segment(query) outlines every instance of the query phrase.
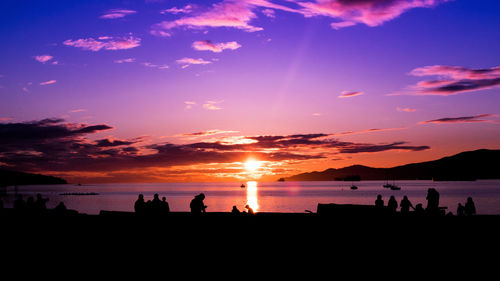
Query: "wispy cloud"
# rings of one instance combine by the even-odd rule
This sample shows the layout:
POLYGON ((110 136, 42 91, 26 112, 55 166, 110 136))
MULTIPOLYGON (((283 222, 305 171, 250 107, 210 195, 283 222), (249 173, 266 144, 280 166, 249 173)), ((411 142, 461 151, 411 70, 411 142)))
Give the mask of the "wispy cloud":
POLYGON ((378 26, 388 21, 395 19, 408 10, 416 8, 431 8, 449 0, 355 0, 315 0, 317 1, 298 2, 298 4, 304 8, 304 13, 308 16, 326 16, 338 20, 331 24, 332 28, 338 29, 362 23, 369 26, 378 26))
POLYGON ((186 110, 187 109, 191 109, 195 104, 196 106, 196 102, 190 101, 186 101, 184 102, 186 110))
POLYGON ((181 67, 184 68, 185 68, 189 66, 190 65, 200 65, 209 64, 212 62, 210 61, 205 61, 205 60, 201 58, 197 58, 199 59, 184 57, 186 58, 184 58, 177 60, 176 59, 176 63, 184 65, 181 67))
POLYGON ((390 94, 393 95, 399 95, 403 94, 416 95, 437 95, 446 96, 458 94, 466 92, 473 92, 482 90, 495 88, 500 86, 500 67, 496 67, 481 69, 472 69, 456 66, 433 65, 417 68, 411 71, 410 75, 419 77, 430 76, 438 77, 432 80, 419 81, 416 85, 411 86, 405 91, 398 93, 390 94))
POLYGON ((415 112, 418 110, 410 108, 397 107, 397 111, 402 112, 415 112))
POLYGON ((204 51, 210 51, 218 53, 221 52, 226 49, 233 50, 235 50, 241 47, 241 45, 235 41, 228 42, 222 43, 213 43, 212 41, 208 40, 205 40, 201 41, 195 41, 192 45, 192 46, 195 50, 204 51))
POLYGON ((342 98, 349 98, 362 95, 364 94, 364 92, 358 91, 351 92, 349 91, 345 91, 341 93, 342 94, 337 97, 342 98))
POLYGON ((500 121, 491 120, 485 119, 480 119, 483 118, 493 117, 496 115, 490 114, 480 114, 478 115, 469 116, 457 117, 450 117, 437 119, 426 121, 419 122, 419 124, 427 124, 431 123, 436 124, 444 124, 463 123, 478 123, 482 122, 491 123, 499 123, 500 121))
POLYGON ((219 110, 223 108, 218 105, 224 101, 207 101, 207 102, 203 104, 203 108, 209 110, 219 110))
POLYGON ((41 82, 40 84, 41 86, 53 84, 57 82, 56 80, 48 80, 50 81, 41 82))
POLYGON ((121 50, 134 48, 140 46, 141 38, 131 36, 127 37, 116 37, 102 36, 97 39, 91 38, 79 39, 75 40, 69 39, 63 42, 64 45, 79 48, 90 51, 98 51, 102 49, 107 50, 121 50))
POLYGON ((159 12, 162 14, 177 14, 182 13, 187 14, 192 12, 195 6, 196 5, 190 4, 189 4, 181 8, 174 7, 167 9, 165 9, 159 12))
POLYGON ((160 65, 154 64, 150 62, 145 62, 141 64, 147 67, 161 69, 168 69, 169 67, 168 65, 164 64, 160 65))
POLYGON ((122 64, 123 63, 131 63, 135 62, 135 58, 126 58, 124 59, 119 59, 114 61, 114 63, 122 64))
POLYGON ((213 130, 209 130, 200 132, 192 133, 187 133, 179 135, 179 136, 186 137, 203 137, 216 135, 221 134, 226 134, 237 133, 240 131, 224 130, 215 129, 213 130))
POLYGON ((45 63, 53 59, 53 56, 46 54, 44 55, 42 55, 34 56, 34 59, 39 62, 44 63, 45 63))
POLYGON ((68 112, 73 113, 84 112, 88 110, 86 109, 73 109, 75 110, 71 110, 68 112))
POLYGON ((128 15, 137 13, 135 12, 137 11, 125 9, 112 9, 100 16, 100 18, 105 19, 115 19, 122 18, 128 15))
POLYGON ((13 118, 9 117, 0 117, 0 122, 4 122, 13 120, 13 118))

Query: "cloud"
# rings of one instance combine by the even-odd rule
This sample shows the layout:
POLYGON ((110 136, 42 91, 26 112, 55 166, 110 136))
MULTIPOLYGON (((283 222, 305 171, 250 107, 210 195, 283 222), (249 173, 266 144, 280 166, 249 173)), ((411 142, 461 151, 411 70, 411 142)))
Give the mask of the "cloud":
POLYGON ((106 13, 100 16, 100 18, 105 19, 113 19, 122 18, 128 15, 137 13, 133 10, 121 9, 111 9, 106 13))
POLYGON ((71 110, 68 112, 72 113, 76 113, 83 112, 87 111, 87 109, 74 109, 76 110, 71 110))
POLYGON ((157 24, 153 25, 152 30, 169 30, 180 27, 196 28, 213 27, 228 27, 235 28, 250 32, 259 31, 263 28, 250 25, 249 22, 257 17, 248 1, 236 1, 226 0, 212 5, 209 9, 196 15, 183 17, 173 21, 164 21, 157 24))
POLYGON ((267 9, 263 9, 261 12, 267 17, 269 18, 273 18, 277 17, 275 15, 275 11, 272 9, 265 8, 267 9))
POLYGON ((418 82, 416 85, 409 87, 409 92, 406 94, 419 95, 439 95, 444 96, 495 88, 500 86, 500 67, 495 67, 483 69, 472 69, 456 66, 433 65, 417 68, 411 71, 409 74, 417 77, 432 76, 437 77, 436 79, 423 81, 418 82))
POLYGON ((200 132, 192 133, 187 133, 180 135, 183 136, 197 136, 201 137, 214 135, 219 134, 236 133, 239 131, 223 130, 213 129, 215 130, 209 130, 200 132))
POLYGON ((494 123, 499 123, 499 121, 490 120, 484 119, 479 119, 482 118, 493 117, 496 115, 488 114, 481 114, 479 115, 470 116, 456 117, 451 117, 443 118, 432 120, 419 122, 419 124, 427 124, 431 123, 438 124, 444 124, 463 123, 477 123, 481 122, 494 123))
POLYGON ((168 69, 169 67, 169 66, 165 64, 161 65, 157 65, 149 62, 145 62, 141 64, 147 67, 161 69, 168 69))
MULTIPOLYGON (((271 163, 281 163, 285 161, 304 161, 318 159, 338 158, 339 154, 372 153, 395 150, 404 151, 419 151, 429 149, 429 146, 414 146, 402 141, 378 144, 347 142, 334 139, 331 134, 318 133, 310 134, 229 137, 211 142, 195 142, 184 144, 160 143, 151 144, 142 142, 142 138, 122 139, 96 137, 96 135, 114 128, 106 124, 89 125, 82 123, 68 123, 61 119, 53 119, 16 123, 0 123, 0 161, 12 169, 37 172, 42 171, 65 173, 69 176, 81 173, 98 173, 105 175, 118 172, 130 175, 134 171, 140 174, 147 174, 147 170, 164 169, 183 166, 188 171, 194 169, 193 165, 214 165, 240 163, 251 157, 271 163)), ((192 137, 231 133, 236 131, 210 130, 184 135, 192 137)), ((214 166, 214 172, 210 175, 215 175, 219 166, 214 166)))
POLYGON ((408 108, 397 107, 397 111, 402 112, 414 112, 418 111, 416 109, 408 108))
POLYGON ((203 108, 209 110, 218 110, 222 109, 221 107, 216 104, 222 103, 222 101, 207 101, 204 105, 203 103, 203 108))
POLYGON ((363 92, 357 91, 353 92, 345 91, 341 93, 342 94, 337 97, 342 98, 349 98, 357 96, 362 95, 365 93, 363 92))
POLYGON ((44 63, 49 61, 53 59, 53 56, 45 54, 46 55, 42 55, 34 56, 34 59, 39 62, 44 63))
POLYGON ((228 42, 224 43, 214 43, 209 40, 204 40, 202 41, 195 41, 192 45, 192 46, 195 50, 204 51, 210 51, 218 53, 221 52, 226 49, 233 50, 235 50, 241 47, 241 45, 235 41, 228 42))
POLYGON ((309 16, 326 16, 338 20, 331 24, 332 28, 337 29, 358 24, 364 24, 371 27, 380 25, 386 22, 394 19, 398 17, 403 13, 411 9, 418 8, 432 8, 449 0, 317 0, 312 2, 298 2, 298 4, 304 8, 304 13, 309 16))
POLYGON ((13 120, 13 118, 9 117, 0 117, 0 122, 4 122, 13 120))
POLYGON ((131 36, 127 37, 112 37, 104 36, 97 39, 89 38, 73 40, 69 39, 63 42, 64 45, 83 49, 96 52, 102 49, 107 50, 121 50, 134 48, 140 46, 141 39, 136 37, 131 36))
POLYGON ((196 105, 196 102, 190 101, 186 101, 184 102, 186 106, 185 107, 186 109, 190 109, 194 106, 192 105, 196 105))
POLYGON ((162 14, 177 14, 182 13, 187 14, 192 12, 195 7, 196 6, 192 4, 188 4, 182 8, 173 7, 168 9, 165 9, 159 12, 162 14))
POLYGON ((131 63, 135 62, 135 58, 126 58, 124 59, 119 59, 114 61, 114 63, 122 64, 123 63, 131 63))
POLYGON ((355 131, 349 131, 337 133, 333 133, 329 135, 331 136, 340 136, 357 134, 361 134, 386 131, 403 130, 408 128, 406 127, 396 127, 394 128, 381 128, 383 129, 375 128, 370 129, 355 131))
POLYGON ((179 64, 183 64, 183 68, 184 68, 190 65, 200 65, 209 64, 212 62, 208 61, 203 60, 205 59, 199 58, 198 59, 185 57, 186 58, 183 58, 175 61, 179 64))
POLYGON ((50 81, 41 82, 40 84, 41 86, 53 84, 57 82, 56 80, 48 80, 50 81))

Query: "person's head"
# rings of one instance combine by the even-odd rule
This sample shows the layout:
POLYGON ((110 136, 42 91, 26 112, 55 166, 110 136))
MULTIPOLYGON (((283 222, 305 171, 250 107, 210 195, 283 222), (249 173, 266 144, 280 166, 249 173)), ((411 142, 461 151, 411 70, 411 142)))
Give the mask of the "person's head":
POLYGON ((406 195, 402 198, 405 200, 408 200, 407 196, 406 195))
POLYGON ((144 200, 144 198, 143 194, 139 194, 138 197, 139 200, 144 200))
POLYGON ((390 196, 390 200, 395 200, 395 198, 392 194, 392 196, 390 196))
POLYGON ((164 201, 166 201, 166 197, 162 197, 162 201, 166 202, 164 201))
POLYGON ((382 199, 382 195, 378 194, 377 197, 377 199, 382 199))
POLYGON ((201 200, 204 200, 205 199, 205 195, 202 193, 199 194, 195 197, 199 199, 201 200))
POLYGON ((154 199, 155 199, 159 200, 159 196, 156 192, 154 195, 154 199))
POLYGON ((467 202, 472 202, 473 201, 471 197, 468 197, 467 200, 467 202))

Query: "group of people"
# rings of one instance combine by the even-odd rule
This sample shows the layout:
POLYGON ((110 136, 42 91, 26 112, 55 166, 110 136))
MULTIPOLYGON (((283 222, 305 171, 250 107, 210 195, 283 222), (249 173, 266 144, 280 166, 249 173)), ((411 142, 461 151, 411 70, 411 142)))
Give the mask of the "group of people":
MULTIPOLYGON (((158 194, 154 194, 153 200, 149 200, 146 202, 143 194, 139 194, 138 198, 134 205, 134 209, 136 213, 141 214, 166 214, 170 212, 169 204, 163 196, 161 201, 158 194)), ((206 213, 206 208, 209 207, 204 204, 205 195, 202 193, 194 196, 190 203, 190 212, 193 214, 199 214, 206 213)), ((243 213, 250 214, 254 214, 254 210, 247 204, 244 208, 248 211, 241 211, 234 205, 231 212, 233 214, 239 214, 243 213)))
POLYGON ((170 210, 168 202, 167 202, 165 197, 162 197, 162 200, 159 199, 159 195, 155 193, 152 200, 145 201, 144 198, 143 194, 139 194, 138 198, 135 203, 134 205, 134 209, 136 213, 141 214, 165 214, 170 212, 170 210))
MULTIPOLYGON (((36 201, 33 196, 29 196, 25 202, 22 195, 17 195, 17 197, 13 203, 13 208, 16 212, 26 214, 41 214, 46 213, 47 209, 46 203, 50 200, 47 198, 43 198, 42 194, 36 194, 36 201)), ((58 213, 64 213, 67 209, 64 203, 60 202, 54 209, 58 213)), ((0 209, 3 209, 3 201, 0 200, 0 209)))
MULTIPOLYGON (((425 210, 422 204, 418 204, 414 207, 413 205, 406 195, 404 196, 399 205, 400 207, 400 212, 403 214, 408 214, 411 208, 417 213, 439 214, 443 212, 446 207, 439 207, 439 192, 433 188, 429 188, 427 194, 426 198, 427 202, 427 206, 425 210)), ((463 216, 465 215, 470 216, 476 214, 476 210, 475 205, 471 197, 468 197, 467 201, 464 206, 460 203, 458 204, 457 213, 458 216, 463 216)), ((390 198, 386 207, 390 212, 397 212, 398 204, 394 196, 390 196, 390 198)), ((384 202, 380 193, 375 201, 375 207, 379 209, 384 209, 384 202)))

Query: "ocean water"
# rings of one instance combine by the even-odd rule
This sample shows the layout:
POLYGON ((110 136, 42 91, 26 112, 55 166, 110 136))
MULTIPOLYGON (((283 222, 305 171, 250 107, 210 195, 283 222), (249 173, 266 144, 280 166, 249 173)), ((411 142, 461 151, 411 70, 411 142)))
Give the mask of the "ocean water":
POLYGON ((475 203, 478 214, 500 214, 500 180, 482 180, 470 182, 396 181, 401 190, 391 190, 383 187, 384 181, 369 181, 353 182, 358 186, 358 190, 350 190, 351 182, 323 181, 317 182, 244 182, 245 188, 240 188, 241 182, 197 183, 148 183, 92 184, 79 186, 70 184, 60 185, 19 186, 16 191, 14 187, 7 187, 7 194, 0 197, 6 207, 12 207, 16 192, 26 199, 39 193, 48 198, 47 207, 54 208, 61 200, 70 209, 89 214, 98 214, 101 210, 118 211, 133 211, 133 206, 138 194, 143 194, 146 200, 152 199, 155 193, 167 199, 171 211, 189 211, 189 204, 193 196, 203 192, 206 196, 205 203, 208 212, 229 212, 235 205, 241 212, 248 203, 256 212, 304 212, 308 210, 316 212, 318 203, 361 204, 374 204, 377 194, 382 194, 385 205, 392 194, 399 203, 405 194, 414 206, 421 202, 425 208, 427 203, 425 199, 428 188, 436 188, 440 194, 440 206, 445 206, 455 215, 458 203, 465 204, 467 197, 472 197, 475 203), (61 193, 88 193, 93 191, 99 195, 61 195, 61 193))

